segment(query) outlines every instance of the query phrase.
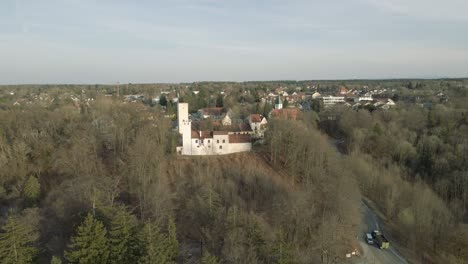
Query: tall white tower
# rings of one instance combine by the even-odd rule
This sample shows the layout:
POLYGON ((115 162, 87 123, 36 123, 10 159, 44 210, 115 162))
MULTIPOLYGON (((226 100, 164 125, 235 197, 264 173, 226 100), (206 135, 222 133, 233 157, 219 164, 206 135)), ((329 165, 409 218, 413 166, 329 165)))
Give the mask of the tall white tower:
POLYGON ((190 155, 191 153, 191 122, 188 115, 188 103, 178 103, 178 121, 179 133, 182 134, 182 145, 183 143, 182 154, 185 155, 190 155))

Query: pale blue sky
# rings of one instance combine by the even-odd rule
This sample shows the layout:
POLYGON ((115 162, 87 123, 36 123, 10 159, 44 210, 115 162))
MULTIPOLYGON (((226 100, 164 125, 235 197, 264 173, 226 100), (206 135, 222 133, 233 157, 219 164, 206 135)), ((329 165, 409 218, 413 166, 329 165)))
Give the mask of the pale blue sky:
POLYGON ((187 82, 205 80, 242 81, 246 80, 379 78, 422 77, 468 77, 468 0, 329 0, 325 1, 307 0, 272 1, 238 0, 167 0, 161 1, 139 0, 0 0, 0 84, 31 83, 187 82))

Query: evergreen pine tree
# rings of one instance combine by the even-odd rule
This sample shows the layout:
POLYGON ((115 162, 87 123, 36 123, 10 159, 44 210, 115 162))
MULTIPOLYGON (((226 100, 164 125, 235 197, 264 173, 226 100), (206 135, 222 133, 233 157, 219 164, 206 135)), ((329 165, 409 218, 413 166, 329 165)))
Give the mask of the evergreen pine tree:
POLYGON ((69 263, 92 264, 102 264, 107 263, 109 254, 108 243, 106 236, 107 231, 104 226, 99 220, 95 219, 91 213, 89 213, 82 224, 78 227, 77 234, 72 238, 69 246, 69 250, 65 252, 65 257, 69 263))
POLYGON ((168 239, 169 253, 171 258, 173 259, 177 258, 177 257, 179 253, 179 244, 177 239, 176 226, 174 221, 172 217, 171 216, 168 220, 168 239))
POLYGON ((24 198, 25 198, 27 203, 31 205, 35 203, 36 203, 39 198, 40 192, 40 184, 37 178, 31 175, 32 176, 29 176, 25 184, 23 191, 24 198))
POLYGON ((217 97, 216 102, 216 107, 223 107, 224 105, 224 99, 222 95, 220 93, 217 97))
POLYGON ((62 260, 59 258, 61 257, 53 256, 51 260, 50 264, 62 264, 62 260))
POLYGON ((263 239, 263 234, 257 222, 252 223, 248 228, 246 237, 247 241, 247 246, 248 246, 250 250, 253 250, 258 259, 265 259, 267 254, 266 253, 266 243, 264 237, 263 239))
POLYGON ((287 240, 287 239, 286 235, 282 229, 280 229, 276 236, 275 244, 273 250, 272 255, 276 261, 275 262, 275 263, 282 264, 286 264, 293 263, 292 247, 290 243, 287 240))
POLYGON ((160 105, 165 107, 167 106, 167 102, 168 102, 166 97, 165 95, 161 95, 159 102, 160 105))
POLYGON ((0 262, 3 264, 21 264, 32 263, 38 251, 34 244, 38 240, 39 236, 38 232, 31 226, 26 223, 21 222, 18 216, 14 215, 10 215, 5 225, 0 233, 0 262))
POLYGON ((201 260, 201 264, 218 264, 219 262, 217 258, 209 253, 208 251, 205 251, 201 260))
POLYGON ((134 217, 122 207, 123 208, 118 208, 114 218, 112 219, 111 224, 111 228, 109 234, 110 258, 110 263, 136 263, 137 253, 138 247, 136 237, 136 221, 134 217))
POLYGON ((160 229, 158 225, 154 223, 146 223, 143 228, 140 234, 140 240, 143 246, 144 250, 143 255, 140 259, 139 263, 144 264, 150 264, 154 263, 163 264, 175 263, 173 260, 173 251, 170 245, 168 236, 160 232, 160 229))

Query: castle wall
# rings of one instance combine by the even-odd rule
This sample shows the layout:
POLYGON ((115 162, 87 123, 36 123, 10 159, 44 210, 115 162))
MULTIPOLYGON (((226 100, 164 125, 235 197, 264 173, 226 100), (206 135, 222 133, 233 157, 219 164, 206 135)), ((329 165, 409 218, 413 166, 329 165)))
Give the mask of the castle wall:
POLYGON ((251 151, 252 147, 252 144, 250 143, 230 143, 229 146, 229 153, 243 152, 247 151, 251 151))
POLYGON ((192 138, 192 133, 191 122, 188 113, 188 103, 178 103, 178 118, 179 132, 182 136, 182 147, 177 147, 177 152, 183 155, 221 155, 252 150, 251 149, 251 143, 229 143, 229 134, 214 134, 212 138, 206 138, 202 139, 198 138, 192 138))

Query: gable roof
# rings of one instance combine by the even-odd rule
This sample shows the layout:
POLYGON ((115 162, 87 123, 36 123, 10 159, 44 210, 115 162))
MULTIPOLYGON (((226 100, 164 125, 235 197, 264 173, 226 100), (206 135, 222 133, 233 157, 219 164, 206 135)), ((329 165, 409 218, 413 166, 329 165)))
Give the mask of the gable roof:
POLYGON ((213 131, 213 135, 228 135, 228 131, 213 131))
POLYGON ((260 115, 261 114, 251 114, 250 117, 251 122, 253 123, 257 123, 262 121, 262 119, 260 115))
POLYGON ((192 130, 191 133, 191 137, 194 138, 202 139, 207 138, 212 138, 213 136, 213 132, 211 131, 198 131, 192 130))
POLYGON ((273 117, 280 118, 295 120, 297 119, 298 113, 298 109, 292 108, 288 108, 284 109, 273 109, 271 113, 273 117))

